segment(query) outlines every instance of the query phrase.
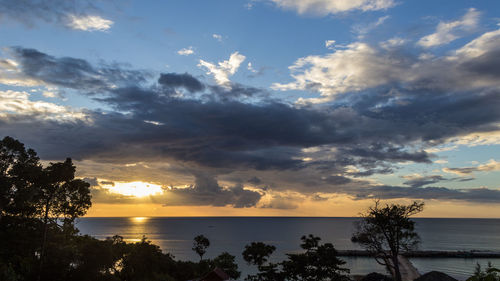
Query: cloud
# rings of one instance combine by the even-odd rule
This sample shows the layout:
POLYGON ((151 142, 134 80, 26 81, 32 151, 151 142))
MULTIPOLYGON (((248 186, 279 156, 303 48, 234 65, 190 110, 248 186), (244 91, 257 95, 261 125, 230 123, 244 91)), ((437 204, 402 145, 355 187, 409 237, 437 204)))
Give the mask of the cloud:
POLYGON ((177 50, 177 54, 184 56, 188 56, 193 54, 195 53, 192 46, 187 47, 189 48, 183 48, 178 51, 177 50))
POLYGON ((269 0, 275 3, 278 7, 286 9, 294 10, 299 14, 307 14, 321 16, 325 16, 331 14, 338 14, 357 10, 362 11, 368 11, 385 10, 395 5, 394 0, 354 0, 356 1, 348 0, 269 0))
POLYGON ((221 42, 222 40, 222 35, 218 34, 212 34, 212 37, 218 41, 221 42))
MULTIPOLYGON (((480 200, 478 196, 492 191, 454 191, 422 188, 423 184, 413 181, 402 187, 381 187, 379 183, 359 178, 379 173, 388 173, 397 168, 398 163, 431 163, 432 155, 426 150, 454 138, 494 132, 500 120, 498 93, 493 86, 497 83, 483 68, 488 68, 488 60, 478 62, 474 54, 489 57, 494 36, 485 35, 469 46, 465 54, 454 53, 455 63, 485 85, 484 89, 465 88, 460 91, 445 85, 427 87, 436 81, 427 82, 424 87, 415 82, 410 88, 391 81, 389 88, 382 84, 354 95, 343 95, 329 105, 297 106, 271 98, 264 90, 232 83, 232 89, 206 84, 190 74, 166 73, 155 76, 158 81, 151 81, 149 72, 130 70, 119 64, 92 64, 84 60, 69 57, 59 58, 31 49, 11 48, 17 76, 84 95, 107 109, 85 109, 85 120, 59 121, 42 118, 43 114, 18 111, 15 106, 25 109, 35 102, 27 93, 8 100, 21 98, 21 105, 8 105, 7 115, 0 115, 0 134, 15 136, 38 151, 43 159, 56 160, 70 156, 75 159, 85 176, 120 181, 134 174, 174 188, 171 199, 155 197, 160 202, 171 204, 199 204, 241 206, 254 206, 264 192, 284 192, 292 190, 301 194, 345 194, 361 199, 377 195, 398 198, 426 197, 480 200), (267 186, 258 192, 240 184, 254 177, 267 186), (182 185, 192 182, 192 174, 200 179, 184 190, 182 185), (482 47, 484 52, 471 51, 482 47), (217 179, 226 184, 220 186, 217 179), (129 164, 147 162, 134 166, 129 164)), ((0 66, 11 70, 13 63, 0 66)))
POLYGON ((298 204, 296 200, 296 198, 290 196, 274 195, 273 195, 268 203, 264 203, 261 207, 262 208, 284 209, 294 209, 298 208, 298 204))
POLYGON ((392 38, 378 44, 383 48, 386 49, 396 48, 401 46, 405 44, 408 40, 398 37, 394 37, 392 38))
POLYGON ((192 93, 201 91, 206 87, 200 81, 191 75, 187 73, 182 74, 170 73, 165 74, 161 74, 158 80, 159 84, 169 88, 183 88, 187 90, 192 93))
POLYGON ((500 202, 500 190, 483 188, 455 189, 450 189, 442 187, 427 187, 423 188, 419 187, 379 186, 374 186, 361 190, 360 188, 357 193, 351 192, 354 196, 355 199, 368 199, 372 198, 381 199, 388 199, 407 198, 429 200, 433 199, 438 200, 457 200, 481 203, 491 203, 496 204, 500 202))
POLYGON ((496 89, 500 86, 499 79, 498 64, 500 36, 500 30, 494 30, 483 34, 462 47, 452 51, 450 55, 435 58, 431 60, 422 60, 417 56, 402 52, 399 48, 386 48, 362 42, 357 42, 350 44, 344 49, 336 50, 332 53, 324 55, 315 55, 299 58, 293 65, 289 67, 293 81, 289 83, 273 83, 272 88, 276 90, 303 90, 321 93, 321 98, 300 98, 298 103, 322 103, 334 100, 345 94, 361 93, 368 90, 385 88, 387 92, 391 91, 396 95, 404 96, 404 91, 430 91, 446 93, 465 91, 481 91, 485 89, 496 89))
POLYGON ((96 15, 99 11, 94 4, 87 1, 82 1, 78 0, 74 1, 58 0, 45 1, 29 0, 21 1, 2 1, 0 4, 0 19, 12 20, 20 22, 29 27, 33 27, 39 22, 56 23, 73 29, 89 31, 104 31, 110 28, 113 22, 96 15))
POLYGON ((442 45, 447 44, 457 39, 462 35, 472 31, 476 29, 479 21, 480 12, 473 8, 470 8, 464 16, 460 20, 448 22, 440 22, 437 27, 435 33, 423 37, 416 43, 424 48, 428 48, 442 45))
POLYGON ((254 69, 252 63, 250 62, 248 62, 247 67, 248 70, 253 73, 257 73, 258 71, 254 69))
POLYGON ((311 99, 312 102, 318 102, 329 100, 338 94, 347 92, 358 91, 388 83, 389 81, 398 79, 401 73, 407 65, 404 61, 397 60, 387 55, 382 54, 375 48, 365 43, 358 42, 348 45, 346 49, 337 50, 330 54, 323 56, 310 56, 299 59, 289 68, 295 81, 287 84, 275 83, 271 87, 276 90, 307 90, 320 92, 325 98, 321 99, 311 99))
POLYGON ((113 21, 103 18, 99 16, 91 15, 68 15, 68 26, 73 29, 77 30, 88 31, 106 31, 110 29, 113 24, 113 21))
MULTIPOLYGON (((12 55, 11 66, 15 66, 15 70, 10 73, 9 81, 30 81, 28 85, 50 85, 73 89, 84 90, 89 92, 129 85, 137 85, 146 80, 148 73, 141 71, 131 70, 127 70, 117 65, 101 65, 98 67, 92 65, 86 61, 81 59, 66 57, 57 58, 46 54, 34 49, 29 49, 18 47, 11 47, 7 52, 12 55)), ((0 74, 6 70, 0 66, 0 74)))
POLYGON ((231 54, 229 59, 218 63, 218 65, 202 60, 199 61, 198 67, 202 68, 202 67, 207 69, 207 74, 212 75, 214 78, 217 84, 222 86, 229 87, 230 83, 229 77, 235 74, 241 64, 246 58, 245 56, 238 53, 239 52, 235 52, 231 54))
POLYGON ((475 167, 471 167, 451 168, 443 168, 443 171, 448 173, 452 173, 456 174, 460 176, 466 176, 476 172, 477 172, 500 171, 500 162, 495 161, 494 159, 490 159, 490 161, 484 164, 479 165, 475 167))
POLYGON ((98 186, 99 186, 99 184, 97 180, 97 178, 93 177, 94 178, 85 177, 87 178, 83 178, 82 180, 90 184, 91 187, 98 186))
POLYGON ((65 123, 70 122, 91 122, 91 118, 83 111, 76 110, 69 107, 57 105, 57 104, 41 101, 33 101, 29 99, 29 93, 9 90, 5 91, 0 91, 0 118, 6 120, 13 120, 26 118, 27 119, 33 119, 45 121, 65 123))
POLYGON ((365 35, 374 29, 383 24, 386 20, 390 18, 390 16, 385 16, 378 18, 377 21, 364 25, 360 24, 352 26, 352 31, 357 34, 359 39, 363 39, 365 35))
POLYGON ((334 40, 326 40, 325 43, 325 47, 329 49, 333 49, 335 45, 336 41, 334 40))
POLYGON ((408 185, 412 187, 420 187, 426 185, 433 184, 441 181, 448 180, 443 177, 439 175, 422 176, 420 175, 410 175, 401 177, 407 180, 402 184, 408 185))
POLYGON ((259 201, 262 196, 259 192, 246 189, 242 186, 238 185, 231 187, 221 187, 214 176, 201 173, 197 173, 195 176, 195 184, 192 186, 181 188, 172 188, 166 191, 165 202, 164 204, 168 206, 177 205, 199 205, 222 206, 232 206, 236 208, 243 208, 254 207, 259 201))
POLYGON ((261 178, 260 180, 259 178, 255 176, 251 178, 247 181, 252 184, 257 185, 262 183, 261 178))

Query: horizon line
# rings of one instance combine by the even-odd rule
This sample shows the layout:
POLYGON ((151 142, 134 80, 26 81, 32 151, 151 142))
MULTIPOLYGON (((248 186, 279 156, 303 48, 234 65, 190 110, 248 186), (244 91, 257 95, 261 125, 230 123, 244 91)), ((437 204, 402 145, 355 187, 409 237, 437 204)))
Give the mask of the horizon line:
MULTIPOLYGON (((86 218, 136 218, 140 217, 147 218, 363 218, 359 216, 353 216, 349 217, 343 216, 287 216, 143 216, 140 215, 136 216, 82 216, 77 219, 86 218)), ((411 217, 417 219, 491 219, 496 220, 500 219, 500 217, 411 217)))

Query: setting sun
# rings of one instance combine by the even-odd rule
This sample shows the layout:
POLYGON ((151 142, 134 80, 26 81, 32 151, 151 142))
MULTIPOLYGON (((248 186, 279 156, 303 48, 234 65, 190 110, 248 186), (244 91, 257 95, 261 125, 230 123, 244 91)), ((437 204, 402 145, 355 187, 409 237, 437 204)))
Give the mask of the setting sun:
POLYGON ((133 182, 114 182, 114 185, 108 184, 110 185, 103 185, 104 188, 108 189, 109 192, 115 193, 127 196, 140 197, 144 197, 153 195, 157 195, 163 193, 163 189, 162 189, 161 185, 158 185, 150 183, 138 181, 133 182))

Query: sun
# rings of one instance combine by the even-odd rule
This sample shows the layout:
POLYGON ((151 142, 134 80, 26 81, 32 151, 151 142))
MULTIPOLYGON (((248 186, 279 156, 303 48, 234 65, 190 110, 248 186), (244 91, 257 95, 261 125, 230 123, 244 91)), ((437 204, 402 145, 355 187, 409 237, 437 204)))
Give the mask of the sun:
POLYGON ((103 185, 104 188, 108 189, 109 192, 115 193, 127 196, 139 197, 143 197, 161 194, 163 191, 162 186, 146 182, 138 181, 132 182, 114 182, 114 185, 108 184, 110 185, 103 185))

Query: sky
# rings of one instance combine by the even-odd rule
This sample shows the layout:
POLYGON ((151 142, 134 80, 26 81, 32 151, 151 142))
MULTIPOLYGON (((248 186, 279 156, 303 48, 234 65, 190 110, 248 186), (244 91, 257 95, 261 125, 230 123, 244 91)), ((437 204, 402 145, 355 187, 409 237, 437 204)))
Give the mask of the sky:
POLYGON ((86 216, 356 216, 378 199, 388 203, 406 204, 416 200, 426 202, 423 217, 500 217, 500 1, 360 0, 294 0, 76 1, 0 0, 0 136, 12 136, 36 150, 45 164, 71 157, 77 168, 77 176, 90 183, 93 205, 86 216))

